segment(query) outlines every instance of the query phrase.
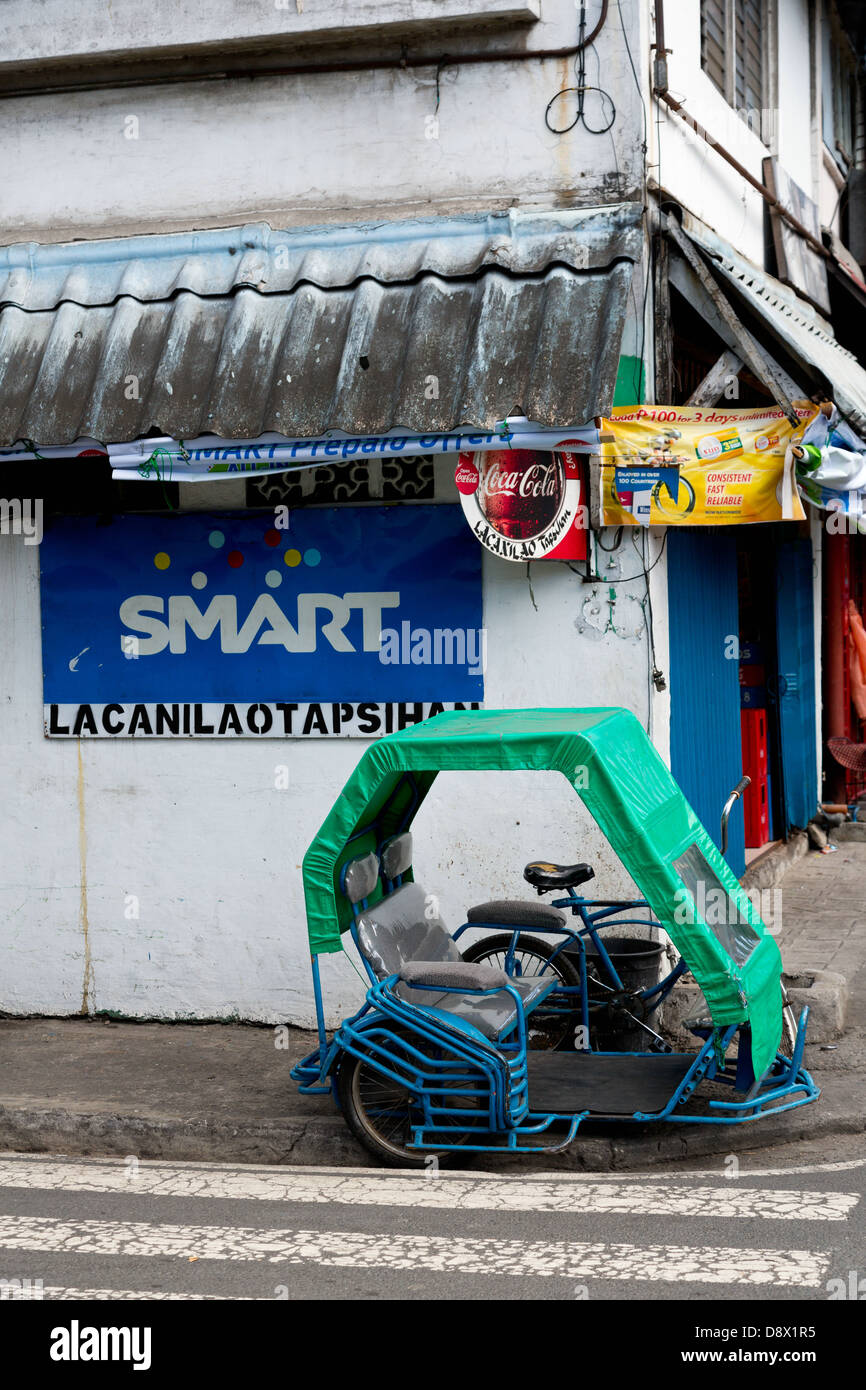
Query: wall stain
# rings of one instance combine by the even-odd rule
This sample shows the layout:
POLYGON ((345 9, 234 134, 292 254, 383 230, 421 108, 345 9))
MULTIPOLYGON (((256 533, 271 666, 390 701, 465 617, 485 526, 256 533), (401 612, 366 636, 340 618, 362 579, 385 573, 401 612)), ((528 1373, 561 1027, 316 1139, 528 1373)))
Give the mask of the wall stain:
POLYGON ((89 928, 87 892, 87 840, 85 815, 84 774, 81 738, 77 742, 78 776, 77 788, 80 874, 80 898, 79 917, 84 939, 84 969, 81 1007, 79 1011, 81 1015, 89 1015, 92 1011, 92 997, 94 990, 94 981, 89 928))

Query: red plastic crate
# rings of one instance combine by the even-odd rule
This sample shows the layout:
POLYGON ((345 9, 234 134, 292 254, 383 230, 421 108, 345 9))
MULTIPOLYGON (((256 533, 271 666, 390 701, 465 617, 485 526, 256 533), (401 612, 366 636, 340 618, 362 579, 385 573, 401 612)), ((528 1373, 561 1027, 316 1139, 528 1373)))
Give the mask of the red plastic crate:
POLYGON ((768 756, 767 713, 762 709, 742 708, 741 715, 742 764, 744 774, 751 778, 751 785, 743 795, 746 846, 750 848, 760 847, 769 841, 768 756))
POLYGON ((766 779, 768 772, 768 736, 767 713, 764 709, 742 708, 741 713, 741 736, 743 772, 752 778, 753 782, 766 779))
POLYGON ((763 687, 766 683, 765 669, 763 665, 753 664, 740 664, 739 669, 739 682, 741 686, 748 686, 763 687))
POLYGON ((753 780, 752 784, 743 795, 745 843, 748 848, 755 848, 765 845, 769 840, 769 821, 768 782, 766 778, 761 781, 753 780))

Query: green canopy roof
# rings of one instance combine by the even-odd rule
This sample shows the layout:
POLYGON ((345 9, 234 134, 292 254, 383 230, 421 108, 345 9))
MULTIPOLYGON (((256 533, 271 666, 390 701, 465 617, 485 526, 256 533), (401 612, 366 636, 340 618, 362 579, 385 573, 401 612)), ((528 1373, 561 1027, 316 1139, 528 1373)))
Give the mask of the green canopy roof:
POLYGON ((560 770, 589 810, 693 972, 717 1026, 748 1021, 752 1026, 755 1074, 770 1065, 782 1033, 780 952, 743 889, 693 812, 638 720, 623 708, 450 711, 379 740, 366 749, 305 856, 303 868, 310 945, 313 954, 341 950, 341 934, 351 923, 351 911, 338 885, 344 862, 379 846, 390 836, 408 828, 436 776, 442 771, 517 770, 560 770))

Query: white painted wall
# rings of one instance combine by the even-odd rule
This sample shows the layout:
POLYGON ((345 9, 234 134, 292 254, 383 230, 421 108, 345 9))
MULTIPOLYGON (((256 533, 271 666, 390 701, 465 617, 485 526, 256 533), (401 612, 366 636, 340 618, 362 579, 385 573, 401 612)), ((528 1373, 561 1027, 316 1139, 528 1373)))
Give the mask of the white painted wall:
MULTIPOLYGON (((665 0, 666 43, 673 49, 668 59, 669 89, 714 140, 727 149, 756 179, 763 180, 762 158, 775 153, 786 170, 811 198, 817 198, 810 99, 811 63, 809 40, 808 0, 778 0, 778 62, 777 101, 768 105, 766 118, 757 123, 767 143, 732 108, 701 68, 700 35, 700 7, 696 0, 665 0)), ((764 200, 706 142, 660 102, 655 104, 659 136, 653 160, 658 161, 657 182, 747 257, 764 266, 764 200)))
MULTIPOLYGON (((300 869, 302 856, 365 745, 358 740, 236 741, 45 740, 42 731, 41 658, 37 547, 0 535, 0 588, 5 600, 0 636, 0 738, 4 775, 0 888, 0 1011, 63 1014, 109 1010, 136 1017, 246 1019, 311 1024, 312 1005, 300 869), (289 763, 291 787, 275 790, 275 766, 289 763), (138 899, 140 916, 129 918, 128 894, 138 899)), ((522 865, 540 854, 595 863, 600 897, 631 889, 629 880, 564 779, 554 774, 487 774, 441 777, 417 823, 418 878, 441 896, 446 921, 455 927, 472 901, 523 893, 522 865)), ((625 705, 647 719, 647 657, 645 641, 580 638, 574 624, 586 586, 562 564, 533 565, 534 605, 524 567, 485 555, 483 584, 488 644, 487 705, 625 705)), ((360 998, 360 986, 345 958, 325 962, 332 1019, 360 998)), ((622 588, 621 610, 640 613, 630 593, 643 594, 643 578, 622 588)), ((636 574, 624 545, 623 575, 636 574)))
MULTIPOLYGON (((302 855, 365 745, 357 741, 264 742, 45 740, 42 725, 38 552, 1 535, 0 732, 6 794, 0 820, 4 864, 0 879, 0 1011, 57 1014, 107 1010, 138 1017, 313 1021, 300 871, 302 855), (274 766, 289 761, 291 788, 275 790, 274 766)), ((212 81, 33 96, 0 102, 0 242, 60 240, 234 224, 265 218, 278 227, 509 207, 603 204, 641 196, 643 175, 641 100, 628 59, 621 16, 642 83, 646 77, 646 13, 642 0, 612 4, 588 76, 611 92, 619 114, 611 134, 552 134, 544 126, 544 110, 554 93, 576 81, 570 60, 444 68, 434 139, 435 67, 398 73, 212 81)), ((538 854, 595 862, 602 897, 632 885, 564 782, 554 776, 442 778, 419 818, 418 875, 441 895, 446 920, 456 926, 472 900, 523 892, 522 864, 538 854)), ((531 596, 524 568, 484 556, 484 598, 488 643, 487 705, 624 704, 648 722, 647 638, 585 637, 576 628, 588 590, 564 565, 534 565, 531 596)), ((543 0, 541 22, 449 35, 448 52, 480 46, 559 48, 577 39, 574 0, 543 0)), ((15 2, 23 24, 57 11, 58 23, 40 31, 45 58, 72 62, 86 40, 58 0, 24 8, 15 2)), ((323 968, 335 1020, 362 992, 346 958, 333 958, 323 968)), ((619 587, 617 611, 642 626, 643 577, 619 587)), ((665 651, 665 562, 652 572, 657 644, 665 651)), ((109 53, 133 9, 119 0, 97 42, 109 53)), ((192 0, 178 0, 157 41, 170 47, 192 0)), ((478 19, 512 10, 530 18, 535 4, 484 0, 478 19)), ((667 741, 666 696, 654 697, 653 727, 661 748, 667 741)), ((424 15, 430 5, 378 0, 381 13, 424 15)), ((227 3, 200 6, 205 40, 227 3)), ((146 49, 155 36, 135 7, 135 44, 146 49)), ((309 24, 329 19, 324 0, 309 0, 309 24)), ((621 574, 639 574, 627 534, 621 574)), ((34 47, 9 45, 7 63, 20 62, 34 47)), ((623 351, 637 350, 636 320, 628 326, 623 351)), ((377 9, 374 0, 353 7, 355 21, 377 9)), ((472 8, 447 0, 451 17, 472 8)), ((229 37, 239 42, 236 5, 229 37)), ((222 504, 239 504, 229 485, 222 504)))
MULTIPOLYGON (((660 186, 754 261, 763 265, 763 205, 760 196, 698 135, 687 127, 679 116, 657 101, 653 109, 658 121, 657 164, 656 179, 660 186)), ((696 0, 664 0, 666 43, 672 50, 668 57, 669 90, 698 122, 757 178, 762 177, 761 160, 769 151, 730 106, 701 68, 700 37, 700 7, 696 0)))
POLYGON ((92 71, 100 61, 128 62, 189 55, 214 48, 221 54, 268 48, 282 53, 285 61, 322 44, 350 36, 353 41, 398 38, 472 28, 533 23, 539 16, 541 0, 411 0, 277 0, 262 5, 261 0, 151 0, 145 9, 138 0, 77 0, 73 8, 64 0, 4 0, 6 40, 0 60, 0 71, 37 69, 41 72, 79 67, 92 71))
POLYGON ((783 167, 810 198, 817 200, 812 153, 812 114, 811 105, 812 57, 810 49, 809 0, 783 0, 779 6, 778 39, 778 98, 779 116, 776 126, 778 141, 777 153, 783 167))
MULTIPOLYGON (((445 45, 431 38, 431 67, 416 70, 205 81, 0 100, 0 241, 54 241, 76 236, 120 235, 267 220, 279 226, 478 210, 491 207, 601 204, 639 196, 643 172, 642 153, 634 135, 642 120, 639 96, 628 61, 618 6, 612 6, 596 48, 602 84, 614 96, 618 117, 610 134, 590 135, 582 125, 565 137, 545 128, 544 108, 559 89, 575 83, 568 59, 443 68, 435 139, 430 122, 436 115, 436 59, 445 45)), ((559 49, 576 40, 577 16, 572 0, 545 0, 543 21, 489 38, 484 30, 447 41, 450 54, 479 46, 559 49)), ((638 62, 638 0, 622 0, 621 11, 638 62)))
MULTIPOLYGON (((312 1013, 300 872, 303 852, 363 748, 359 741, 84 741, 43 739, 37 550, 1 536, 0 733, 6 788, 2 818, 0 1010, 55 1014, 108 1010, 139 1017, 229 1017, 310 1024, 312 1013), (289 761, 291 788, 275 790, 274 765, 289 761), (128 917, 130 894, 139 900, 139 917, 128 917)), ((435 101, 433 72, 204 83, 0 102, 0 240, 49 240, 235 223, 265 217, 280 226, 508 206, 615 201, 640 190, 642 112, 619 24, 617 5, 598 43, 601 80, 615 98, 619 118, 611 136, 550 135, 542 115, 552 92, 574 80, 569 62, 445 70, 437 139, 426 138, 435 101), (123 136, 128 115, 138 119, 138 139, 123 136)), ((623 704, 648 723, 663 757, 668 751, 669 693, 649 695, 647 637, 589 636, 576 630, 592 592, 567 567, 534 565, 531 593, 524 568, 484 556, 484 597, 488 644, 487 705, 623 704)), ((540 854, 595 863, 600 896, 630 891, 629 880, 572 793, 554 774, 488 774, 440 779, 417 822, 419 878, 440 895, 446 920, 455 926, 472 900, 523 892, 522 864, 540 854)), ((762 260, 762 203, 707 145, 662 111, 660 149, 652 152, 658 181, 747 255, 762 260)), ((671 89, 758 176, 764 148, 700 71, 697 0, 666 0, 671 89)), ((795 31, 782 26, 791 69, 780 83, 780 155, 799 183, 807 168, 802 148, 802 62, 795 31)), ((527 30, 531 46, 559 46, 575 38, 572 0, 544 0, 544 22, 527 30)), ((333 958, 323 968, 334 1019, 362 992, 346 958, 333 958)), ((668 673, 665 557, 651 574, 657 662, 668 673)), ((617 614, 626 630, 642 626, 643 577, 617 588, 617 614)), ((627 531, 618 578, 640 569, 627 531)), ((646 73, 646 32, 633 52, 641 81, 646 73)), ((640 0, 623 0, 622 11, 632 34, 640 0)), ((654 561, 662 537, 637 535, 654 561)), ((632 322, 623 349, 634 351, 638 335, 632 322)), ((783 0, 783 11, 804 10, 802 0, 783 0)))

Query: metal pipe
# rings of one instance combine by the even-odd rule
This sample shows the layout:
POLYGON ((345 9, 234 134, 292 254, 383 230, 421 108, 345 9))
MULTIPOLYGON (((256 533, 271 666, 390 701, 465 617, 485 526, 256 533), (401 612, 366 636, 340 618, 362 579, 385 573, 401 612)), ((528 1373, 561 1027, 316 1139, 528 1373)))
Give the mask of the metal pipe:
POLYGON ((697 134, 702 138, 745 180, 763 197, 773 211, 786 221, 812 249, 824 259, 835 263, 835 256, 787 209, 763 183, 749 172, 729 151, 710 135, 702 125, 666 90, 654 87, 654 95, 671 109, 697 134))
POLYGON ((666 56, 667 50, 665 44, 664 19, 664 5, 663 0, 656 0, 655 13, 656 51, 666 56))
POLYGON ((268 78, 285 76, 324 75, 370 71, 433 68, 439 73, 448 67, 514 61, 571 59, 594 41, 606 22, 610 0, 602 0, 599 17, 593 29, 581 42, 565 48, 510 51, 476 51, 453 56, 444 53, 438 57, 411 57, 404 51, 399 57, 362 59, 254 67, 233 67, 214 72, 203 70, 168 74, 92 79, 19 88, 7 91, 0 90, 0 99, 139 86, 168 85, 198 81, 268 78))
POLYGON ((659 95, 667 93, 668 87, 667 56, 668 51, 665 44, 664 17, 664 7, 663 0, 656 0, 655 9, 655 58, 653 64, 653 77, 654 91, 659 95))

